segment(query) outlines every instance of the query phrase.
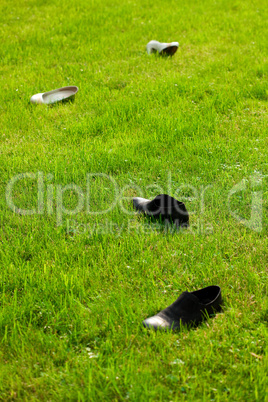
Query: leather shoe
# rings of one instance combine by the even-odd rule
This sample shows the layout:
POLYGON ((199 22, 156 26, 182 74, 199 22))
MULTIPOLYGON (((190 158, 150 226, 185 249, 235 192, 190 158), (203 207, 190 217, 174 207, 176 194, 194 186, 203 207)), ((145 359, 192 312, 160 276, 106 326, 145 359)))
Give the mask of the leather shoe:
POLYGON ((161 219, 162 221, 166 221, 172 222, 180 226, 187 227, 189 224, 189 214, 183 202, 178 201, 174 198, 168 195, 164 194, 160 194, 151 201, 150 200, 138 197, 133 198, 133 207, 139 211, 145 214, 153 217, 157 219, 161 219))
POLYGON ((147 328, 152 328, 155 330, 161 329, 166 330, 176 330, 181 328, 181 326, 186 326, 190 324, 195 325, 202 321, 208 316, 220 310, 222 301, 221 290, 219 286, 209 286, 203 289, 191 292, 183 292, 175 302, 157 314, 144 320, 142 325, 147 328))

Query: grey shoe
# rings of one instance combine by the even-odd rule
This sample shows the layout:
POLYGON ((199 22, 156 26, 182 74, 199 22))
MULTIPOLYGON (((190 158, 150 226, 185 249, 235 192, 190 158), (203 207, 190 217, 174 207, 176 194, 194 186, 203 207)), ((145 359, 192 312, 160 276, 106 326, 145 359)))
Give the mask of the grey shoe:
POLYGON ((31 97, 30 101, 31 103, 40 104, 50 104, 55 103, 61 101, 74 99, 75 94, 78 92, 78 87, 74 86, 66 86, 68 87, 64 87, 47 92, 41 93, 36 94, 31 97))
POLYGON ((151 40, 146 46, 146 49, 148 54, 159 52, 159 54, 164 55, 170 56, 174 55, 178 48, 179 44, 178 42, 164 43, 159 42, 155 40, 151 40))

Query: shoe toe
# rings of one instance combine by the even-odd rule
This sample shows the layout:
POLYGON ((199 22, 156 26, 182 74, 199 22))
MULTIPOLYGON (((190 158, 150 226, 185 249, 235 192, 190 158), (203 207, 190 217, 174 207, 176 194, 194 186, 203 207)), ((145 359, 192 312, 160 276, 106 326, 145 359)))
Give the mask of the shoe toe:
POLYGON ((156 315, 151 317, 150 317, 144 320, 143 322, 143 326, 147 328, 152 328, 156 330, 159 328, 163 328, 161 329, 168 327, 168 323, 161 317, 156 315))
POLYGON ((42 93, 38 93, 38 94, 33 95, 30 100, 31 103, 40 104, 44 103, 42 97, 43 94, 42 93))
POLYGON ((133 197, 133 204, 134 208, 138 209, 136 210, 140 210, 144 211, 145 210, 144 208, 145 204, 146 204, 150 201, 144 198, 139 197, 135 197, 134 199, 133 197))

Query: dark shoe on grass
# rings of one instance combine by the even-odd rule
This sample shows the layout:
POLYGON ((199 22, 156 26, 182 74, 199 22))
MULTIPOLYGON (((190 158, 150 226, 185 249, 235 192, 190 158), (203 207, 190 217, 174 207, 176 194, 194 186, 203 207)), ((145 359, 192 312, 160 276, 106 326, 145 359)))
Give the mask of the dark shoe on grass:
POLYGON ((170 330, 175 330, 180 329, 180 326, 195 325, 206 319, 209 315, 213 314, 221 309, 222 298, 221 295, 221 290, 219 286, 210 286, 203 289, 191 292, 183 292, 175 302, 157 314, 144 320, 142 325, 147 328, 170 330))
POLYGON ((163 222, 166 221, 173 222, 179 226, 183 226, 187 227, 189 224, 189 214, 183 202, 178 201, 174 198, 166 194, 162 194, 157 196, 152 200, 150 200, 138 197, 133 198, 133 207, 139 211, 149 216, 151 216, 157 219, 161 219, 163 222))

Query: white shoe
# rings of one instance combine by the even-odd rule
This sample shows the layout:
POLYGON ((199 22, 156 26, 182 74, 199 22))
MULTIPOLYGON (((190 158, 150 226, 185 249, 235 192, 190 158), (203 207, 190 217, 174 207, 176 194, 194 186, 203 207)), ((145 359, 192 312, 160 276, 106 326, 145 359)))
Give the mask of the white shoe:
POLYGON ((161 43, 157 41, 153 40, 146 45, 147 53, 149 54, 154 53, 158 51, 160 53, 158 54, 163 54, 172 56, 177 51, 179 44, 178 42, 165 43, 161 43))
POLYGON ((43 93, 39 93, 34 95, 30 98, 31 103, 44 104, 51 104, 56 102, 74 98, 75 95, 78 91, 78 87, 74 86, 66 86, 68 87, 63 87, 58 89, 43 93))

